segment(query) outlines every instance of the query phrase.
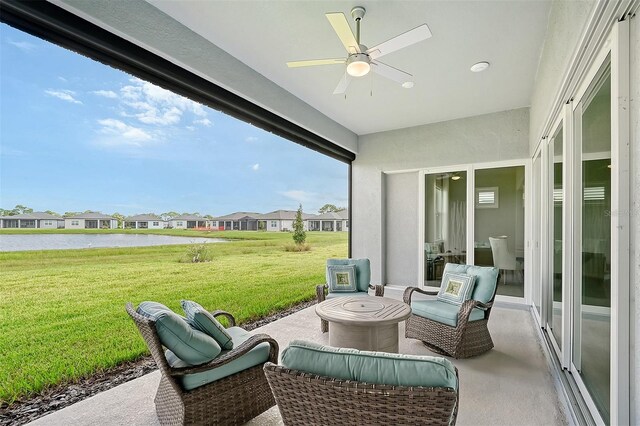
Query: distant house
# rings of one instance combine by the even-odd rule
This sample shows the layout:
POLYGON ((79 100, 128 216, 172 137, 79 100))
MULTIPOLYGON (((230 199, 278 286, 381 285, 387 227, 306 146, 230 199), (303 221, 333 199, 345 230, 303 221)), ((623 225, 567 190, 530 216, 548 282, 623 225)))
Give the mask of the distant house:
POLYGON ((309 230, 314 231, 339 232, 349 230, 348 210, 343 210, 338 212, 328 212, 317 216, 309 221, 309 230))
MULTIPOLYGON (((284 210, 277 210, 272 212, 260 215, 257 216, 258 224, 258 229, 263 229, 267 231, 292 231, 294 222, 298 211, 284 210)), ((308 230, 308 220, 316 217, 316 215, 308 214, 303 213, 303 226, 305 230, 308 230)))
POLYGON ((236 212, 231 214, 214 218, 218 221, 218 229, 223 230, 258 230, 258 218, 261 214, 253 212, 236 212))
POLYGON ((64 218, 43 212, 33 212, 31 213, 26 213, 17 215, 0 217, 0 228, 21 228, 26 229, 30 228, 55 229, 64 228, 65 225, 64 218))
POLYGON ((141 214, 132 216, 125 219, 125 228, 142 229, 162 229, 167 227, 168 223, 160 217, 156 215, 150 214, 141 214))
POLYGON ((208 228, 212 227, 212 221, 209 220, 197 215, 185 214, 173 218, 169 220, 169 226, 175 229, 183 229, 204 228, 208 228))
POLYGON ((118 226, 118 221, 114 217, 100 213, 95 213, 92 212, 88 213, 84 213, 69 217, 64 219, 64 225, 66 229, 116 229, 118 226))

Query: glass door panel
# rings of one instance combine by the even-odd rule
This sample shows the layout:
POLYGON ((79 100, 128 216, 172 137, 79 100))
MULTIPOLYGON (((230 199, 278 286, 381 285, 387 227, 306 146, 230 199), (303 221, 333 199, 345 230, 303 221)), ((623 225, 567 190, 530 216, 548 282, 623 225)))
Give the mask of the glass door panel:
POLYGON ((549 329, 559 349, 562 350, 562 291, 563 279, 562 275, 563 257, 563 207, 564 201, 563 178, 562 170, 563 166, 563 127, 562 123, 557 130, 550 144, 550 152, 552 157, 551 168, 553 186, 550 203, 552 211, 550 218, 553 238, 552 255, 552 259, 550 263, 551 277, 551 288, 550 290, 551 302, 549 329))
POLYGON ((444 264, 449 263, 466 264, 466 238, 467 234, 466 215, 466 198, 467 174, 465 170, 445 173, 429 174, 425 176, 425 245, 424 249, 425 263, 425 285, 440 287, 444 264))
POLYGON ((580 191, 581 233, 581 245, 577 260, 580 265, 578 278, 574 282, 575 305, 573 337, 574 341, 572 360, 574 366, 605 422, 609 422, 610 400, 610 317, 611 295, 610 291, 611 237, 610 221, 611 199, 610 151, 611 143, 611 93, 610 69, 608 63, 598 74, 588 91, 576 108, 577 122, 581 135, 581 156, 580 163, 582 179, 580 191))
POLYGON ((497 294, 518 297, 524 297, 524 247, 525 243, 524 234, 524 198, 525 170, 524 166, 516 166, 475 170, 475 215, 474 256, 475 264, 481 266, 495 266, 500 269, 500 273, 497 294))

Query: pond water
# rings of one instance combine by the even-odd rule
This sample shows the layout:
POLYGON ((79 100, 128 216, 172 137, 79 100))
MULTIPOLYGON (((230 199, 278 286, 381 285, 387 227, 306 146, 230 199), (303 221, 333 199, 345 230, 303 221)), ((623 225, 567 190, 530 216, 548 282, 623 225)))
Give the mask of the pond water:
POLYGON ((159 235, 133 234, 13 234, 5 235, 0 233, 0 251, 54 250, 63 249, 75 249, 121 247, 132 247, 166 245, 202 243, 216 243, 227 242, 227 240, 216 238, 188 237, 159 235))

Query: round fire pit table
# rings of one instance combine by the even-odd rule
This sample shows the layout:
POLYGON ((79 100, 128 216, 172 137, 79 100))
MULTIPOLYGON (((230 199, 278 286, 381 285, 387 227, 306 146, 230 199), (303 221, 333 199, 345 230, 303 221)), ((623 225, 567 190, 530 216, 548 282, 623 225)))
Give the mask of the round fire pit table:
POLYGON ((341 296, 324 301, 316 306, 316 315, 329 322, 329 345, 337 347, 344 347, 367 350, 398 353, 398 323, 408 318, 411 314, 411 307, 402 301, 383 297, 363 297, 341 296))

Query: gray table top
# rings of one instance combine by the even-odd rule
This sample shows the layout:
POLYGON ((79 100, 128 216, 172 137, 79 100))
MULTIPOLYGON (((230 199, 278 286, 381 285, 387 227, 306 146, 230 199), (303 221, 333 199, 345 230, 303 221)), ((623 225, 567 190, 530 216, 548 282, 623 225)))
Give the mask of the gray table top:
POLYGON ((316 305, 316 314, 326 321, 363 326, 373 326, 397 323, 406 319, 411 315, 411 310, 410 306, 401 301, 389 298, 372 296, 368 297, 362 297, 342 296, 328 300, 316 305))

